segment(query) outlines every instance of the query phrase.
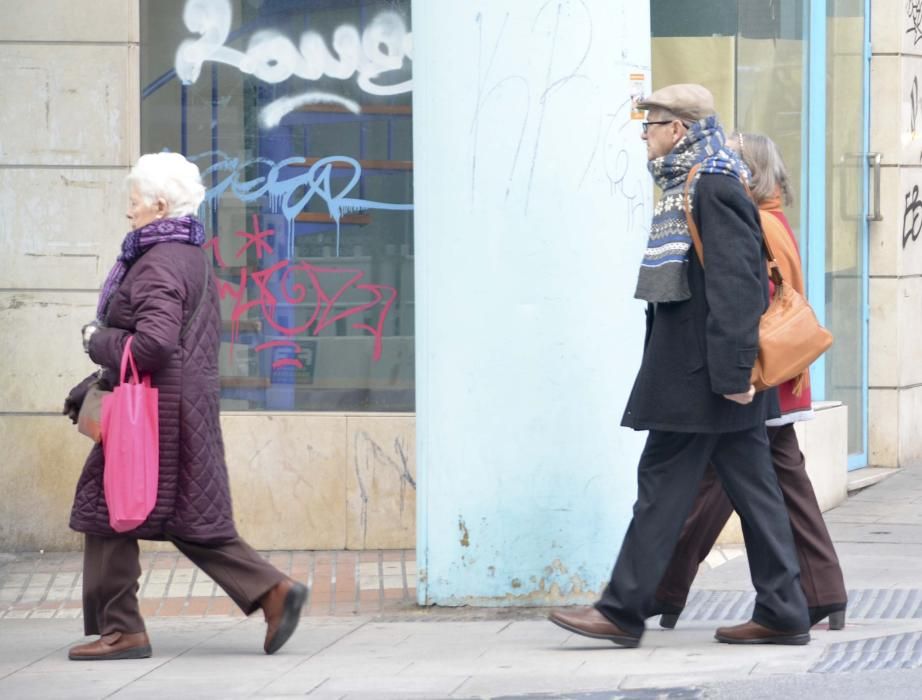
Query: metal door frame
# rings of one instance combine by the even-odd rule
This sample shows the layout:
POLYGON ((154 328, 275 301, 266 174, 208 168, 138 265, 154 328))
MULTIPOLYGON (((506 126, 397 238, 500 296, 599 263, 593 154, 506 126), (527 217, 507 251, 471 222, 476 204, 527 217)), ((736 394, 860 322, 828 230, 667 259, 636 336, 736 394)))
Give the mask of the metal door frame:
MULTIPOLYGON (((801 159, 806 164, 801 209, 802 230, 816 233, 806 236, 804 250, 807 293, 821 323, 826 323, 826 190, 827 186, 826 143, 827 0, 811 0, 805 7, 807 33, 806 58, 807 69, 803 99, 807 112, 801 159)), ((848 470, 868 466, 868 373, 869 275, 868 172, 866 167, 862 171, 862 209, 860 217, 861 275, 861 326, 862 360, 861 366, 862 426, 862 452, 848 455, 848 470)), ((869 149, 871 43, 870 38, 870 0, 864 0, 862 104, 863 119, 862 152, 867 154, 869 149)), ((815 363, 811 374, 812 394, 815 401, 826 400, 825 356, 815 363)))

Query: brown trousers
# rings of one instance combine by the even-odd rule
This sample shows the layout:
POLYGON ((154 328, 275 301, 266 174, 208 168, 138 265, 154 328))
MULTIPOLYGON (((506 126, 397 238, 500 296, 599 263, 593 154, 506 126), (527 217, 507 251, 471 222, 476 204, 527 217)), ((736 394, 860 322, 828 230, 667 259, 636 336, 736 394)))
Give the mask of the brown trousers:
MULTIPOLYGON (((133 633, 142 632, 146 629, 140 612, 137 595, 141 572, 138 541, 132 538, 95 536, 87 534, 85 540, 83 586, 84 629, 86 635, 104 635, 114 632, 133 633)), ((227 542, 215 545, 203 545, 171 537, 171 542, 187 557, 216 582, 247 615, 259 608, 259 599, 286 576, 270 564, 239 537, 227 542)))
MULTIPOLYGON (((769 427, 768 432, 773 464, 789 515, 800 567, 800 580, 809 608, 846 603, 847 597, 842 571, 805 467, 793 425, 769 427)), ((732 504, 719 482, 714 468, 709 466, 703 478, 691 513, 686 521, 668 567, 656 593, 657 601, 683 609, 700 563, 707 556, 734 509, 732 504)))

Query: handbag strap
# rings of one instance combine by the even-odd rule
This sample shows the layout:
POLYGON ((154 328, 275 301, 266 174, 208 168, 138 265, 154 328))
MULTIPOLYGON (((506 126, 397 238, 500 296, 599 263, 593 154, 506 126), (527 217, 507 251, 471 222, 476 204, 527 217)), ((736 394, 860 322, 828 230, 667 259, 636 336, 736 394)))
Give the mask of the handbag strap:
POLYGON ((197 304, 191 316, 182 327, 180 334, 180 340, 184 337, 187 331, 198 314, 202 306, 208 290, 208 284, 210 277, 211 269, 207 254, 203 251, 204 268, 205 272, 202 291, 197 304))
MULTIPOLYGON (((690 185, 701 166, 701 162, 692 167, 686 179, 684 190, 684 203, 687 225, 693 241, 697 256, 702 267, 704 267, 703 252, 703 245, 698 228, 691 213, 689 195, 690 185)), ((776 287, 780 287, 783 283, 783 277, 773 252, 760 224, 760 229, 763 251, 768 262, 769 274, 776 287)), ((743 185, 749 198, 753 199, 751 191, 747 182, 743 179, 739 180, 743 185)))

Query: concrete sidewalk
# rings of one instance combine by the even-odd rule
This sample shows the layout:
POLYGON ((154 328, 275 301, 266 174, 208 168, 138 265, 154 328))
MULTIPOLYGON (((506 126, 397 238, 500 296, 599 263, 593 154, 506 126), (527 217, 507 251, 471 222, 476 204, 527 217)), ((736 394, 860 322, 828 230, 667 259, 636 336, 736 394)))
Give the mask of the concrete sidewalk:
POLYGON ((905 470, 856 495, 826 515, 842 561, 851 597, 847 629, 835 632, 818 625, 807 647, 738 647, 715 643, 712 630, 721 623, 746 619, 753 598, 744 553, 735 547, 714 552, 700 573, 689 604, 675 631, 660 630, 653 619, 640 649, 629 650, 575 636, 544 621, 546 610, 418 609, 411 603, 416 573, 412 552, 368 553, 268 553, 269 558, 313 584, 315 597, 297 633, 278 655, 267 657, 261 653, 263 621, 219 612, 214 603, 222 597, 196 570, 171 554, 158 553, 147 560, 149 571, 167 571, 142 580, 154 652, 152 659, 97 664, 68 662, 65 649, 80 639, 79 609, 66 604, 78 600, 79 556, 6 556, 0 565, 0 698, 226 698, 231 697, 390 698, 559 697, 599 700, 603 698, 920 698, 922 683, 922 470, 905 470))

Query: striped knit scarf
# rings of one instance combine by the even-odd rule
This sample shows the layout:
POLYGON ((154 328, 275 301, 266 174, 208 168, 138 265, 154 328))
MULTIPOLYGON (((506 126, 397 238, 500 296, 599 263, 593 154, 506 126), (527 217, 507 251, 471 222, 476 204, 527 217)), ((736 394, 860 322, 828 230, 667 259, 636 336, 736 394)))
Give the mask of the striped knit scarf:
POLYGON ((147 225, 129 232, 122 242, 121 253, 108 275, 102 289, 97 307, 97 321, 103 324, 111 297, 123 280, 129 268, 145 252, 156 244, 164 242, 180 242, 200 246, 205 242, 204 227, 198 219, 191 215, 181 217, 157 220, 147 225))
POLYGON ((734 151, 724 146, 725 136, 716 116, 710 116, 693 124, 671 152, 648 163, 648 168, 656 184, 664 193, 655 208, 648 243, 640 268, 635 297, 650 302, 671 302, 687 300, 691 297, 687 276, 687 259, 692 240, 687 226, 684 204, 684 186, 689 172, 695 164, 703 163, 690 186, 689 203, 694 202, 694 189, 702 173, 716 173, 749 180, 749 174, 745 165, 734 151))

